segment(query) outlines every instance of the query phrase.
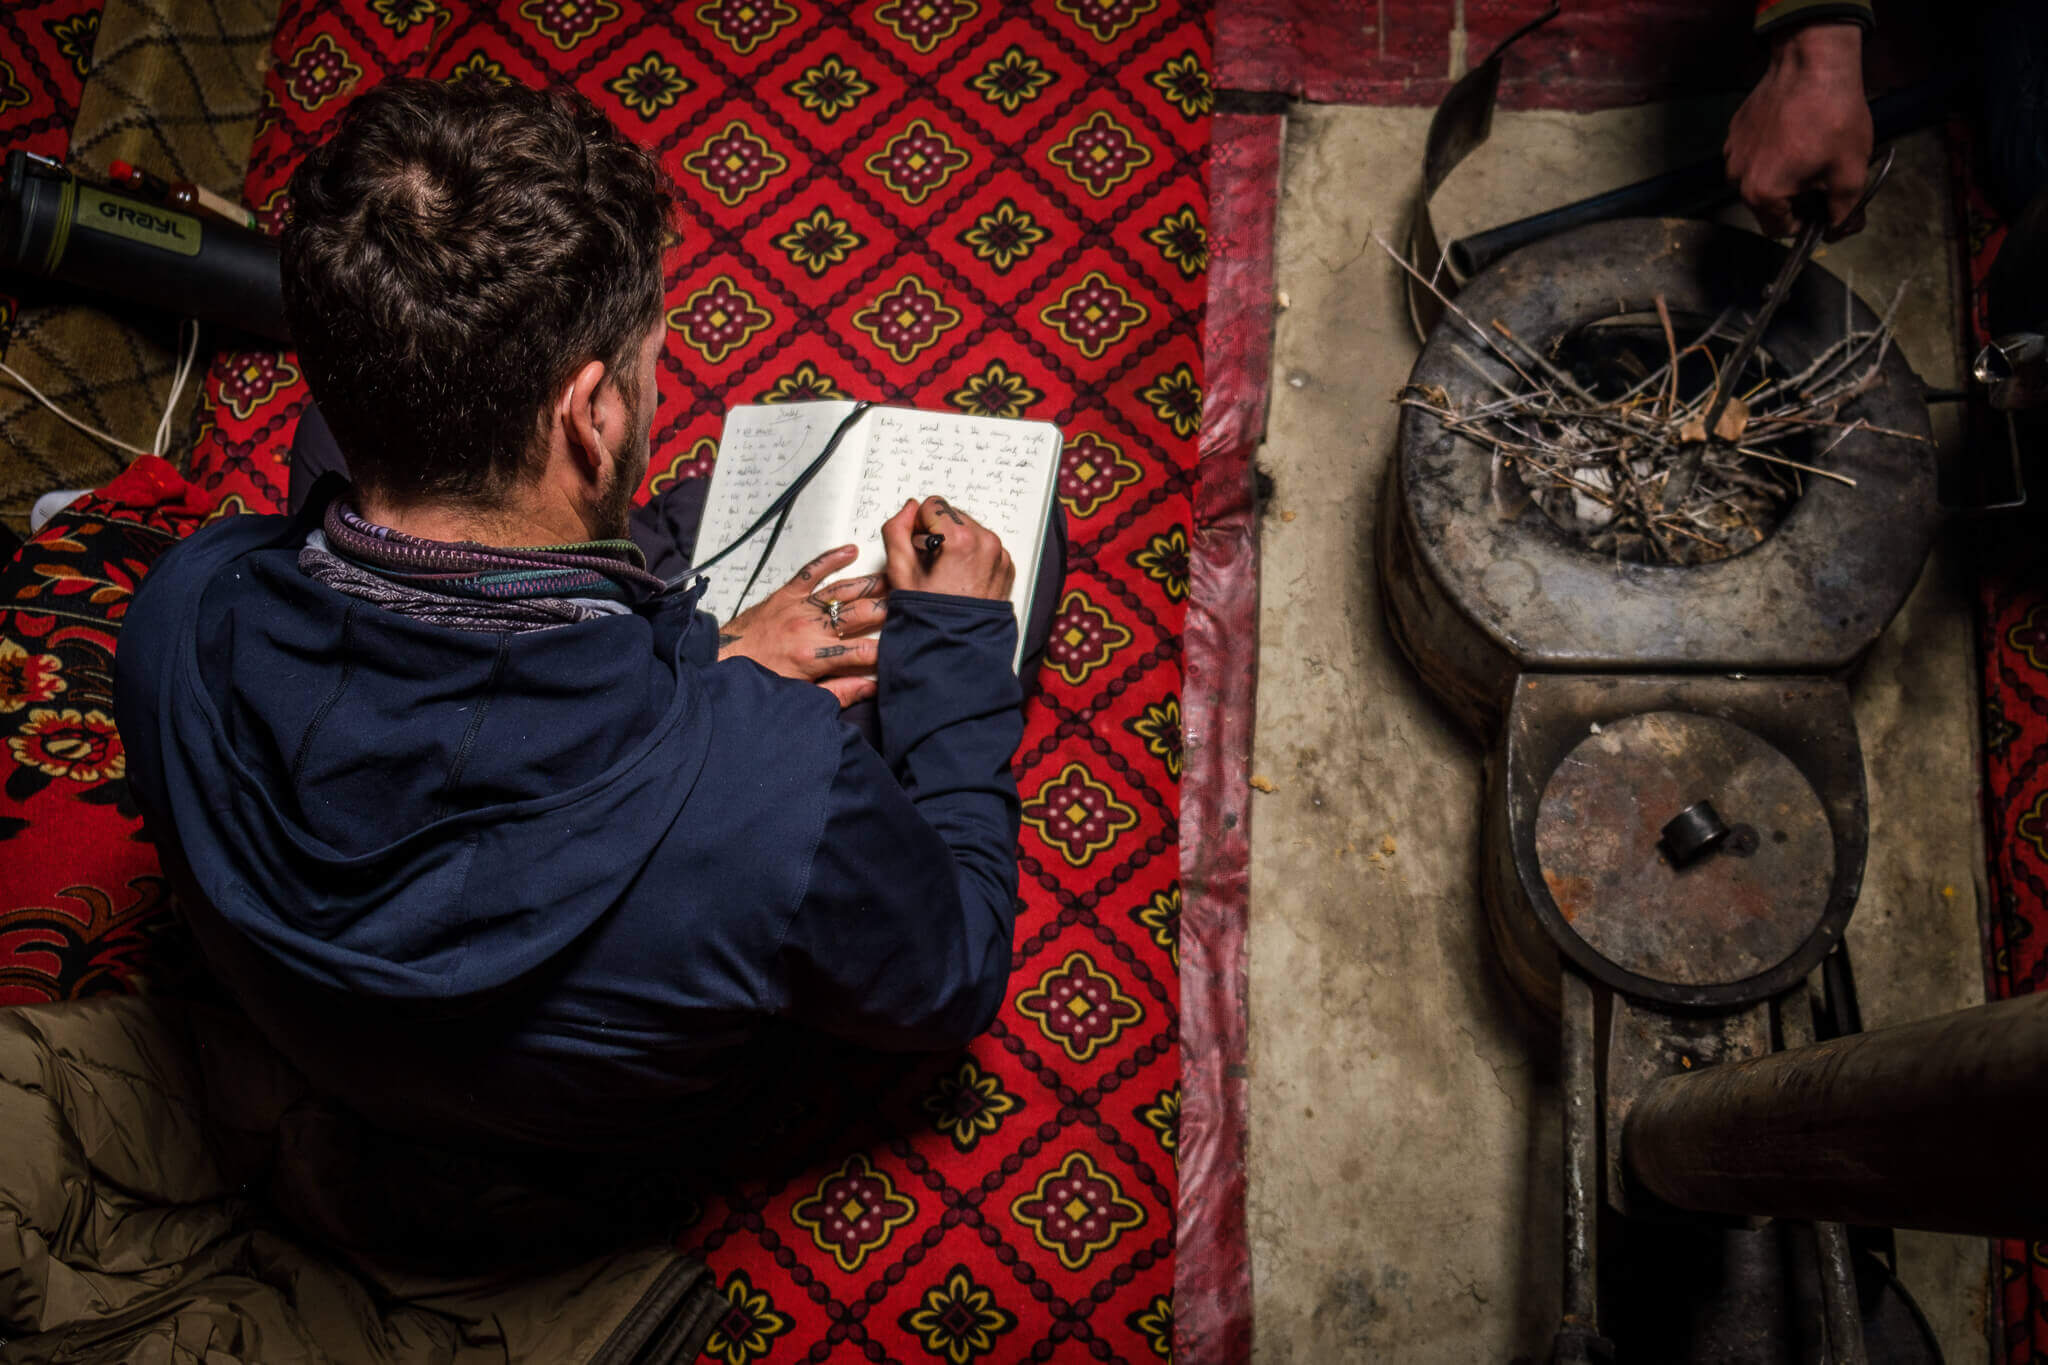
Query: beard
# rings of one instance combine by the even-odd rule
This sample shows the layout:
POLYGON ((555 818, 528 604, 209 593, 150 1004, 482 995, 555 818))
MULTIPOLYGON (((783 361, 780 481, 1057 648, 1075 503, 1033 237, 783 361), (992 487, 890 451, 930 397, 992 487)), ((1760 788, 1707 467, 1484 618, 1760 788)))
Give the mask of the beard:
POLYGON ((628 540, 634 497, 644 480, 651 456, 649 424, 642 419, 636 403, 628 427, 633 434, 615 456, 611 466, 611 476, 600 492, 593 516, 602 538, 628 540))

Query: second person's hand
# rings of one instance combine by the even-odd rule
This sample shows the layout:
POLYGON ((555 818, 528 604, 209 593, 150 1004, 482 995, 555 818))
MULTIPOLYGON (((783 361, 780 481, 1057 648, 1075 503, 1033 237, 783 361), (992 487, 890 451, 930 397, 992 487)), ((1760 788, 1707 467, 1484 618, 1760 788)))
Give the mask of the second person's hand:
POLYGON ((1865 191, 1874 132, 1861 78, 1862 30, 1854 23, 1818 22, 1777 38, 1768 70, 1734 116, 1724 148, 1727 172, 1768 236, 1786 236, 1798 228, 1792 202, 1804 190, 1820 190, 1827 198, 1829 223, 1850 232, 1861 224, 1844 222, 1865 191))

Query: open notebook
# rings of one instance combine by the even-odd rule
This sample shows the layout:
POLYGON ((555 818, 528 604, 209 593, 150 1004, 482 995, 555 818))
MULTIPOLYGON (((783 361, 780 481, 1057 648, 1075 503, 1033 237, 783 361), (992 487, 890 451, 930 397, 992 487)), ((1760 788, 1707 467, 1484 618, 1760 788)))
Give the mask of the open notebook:
MULTIPOLYGON (((860 546, 860 556, 833 580, 881 571, 886 561, 880 525, 909 499, 940 495, 998 535, 1017 568, 1011 600, 1019 622, 1019 657, 1055 492, 1063 440, 1052 424, 877 406, 868 410, 792 505, 786 526, 748 595, 741 597, 771 533, 767 526, 711 571, 701 607, 723 622, 779 588, 820 552, 846 543, 860 546)), ((818 402, 734 407, 727 416, 696 544, 699 558, 708 558, 746 531, 820 452, 854 403, 818 402)))

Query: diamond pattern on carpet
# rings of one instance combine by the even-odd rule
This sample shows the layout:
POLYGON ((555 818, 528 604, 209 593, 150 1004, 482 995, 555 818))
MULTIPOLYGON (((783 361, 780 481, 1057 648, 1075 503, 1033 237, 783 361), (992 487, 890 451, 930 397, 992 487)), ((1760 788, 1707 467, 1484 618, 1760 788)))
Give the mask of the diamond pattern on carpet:
MULTIPOLYGON (((1198 339, 1207 255, 1204 176, 1210 109, 1206 9, 1168 0, 867 0, 857 5, 727 0, 648 9, 630 0, 286 0, 244 197, 274 230, 291 170, 359 92, 390 75, 459 75, 574 84, 659 155, 683 205, 667 283, 668 329, 649 489, 708 471, 727 405, 839 395, 1055 421, 1069 437, 1059 487, 1073 536, 1070 574, 1016 767, 1024 797, 1023 892, 1009 999, 994 1028, 965 1055, 866 1090, 849 1077, 818 1108, 850 1111, 804 1136, 807 1160, 795 1176, 730 1186, 707 1197, 685 1240, 702 1247, 733 1305, 710 1347, 727 1364, 857 1356, 879 1361, 1152 1360, 1169 1356, 1179 1094, 1177 825, 1181 616, 1188 591, 1189 493, 1202 394, 1198 339)), ((307 394, 289 351, 223 354, 210 371, 191 478, 220 515, 274 510, 283 499, 289 441, 307 394)))

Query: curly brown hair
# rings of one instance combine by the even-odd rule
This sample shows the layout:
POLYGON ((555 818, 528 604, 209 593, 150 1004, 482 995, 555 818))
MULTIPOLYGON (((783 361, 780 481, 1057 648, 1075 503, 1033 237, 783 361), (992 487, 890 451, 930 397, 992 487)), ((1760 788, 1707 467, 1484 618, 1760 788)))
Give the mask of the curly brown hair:
POLYGON ((580 365, 602 359, 636 408, 634 348, 660 315, 670 192, 654 162, 584 97, 568 89, 543 91, 473 79, 458 86, 411 78, 386 82, 355 101, 330 139, 306 157, 290 184, 292 215, 282 238, 285 307, 309 383, 358 483, 389 499, 494 502, 536 464, 547 404, 580 365))

